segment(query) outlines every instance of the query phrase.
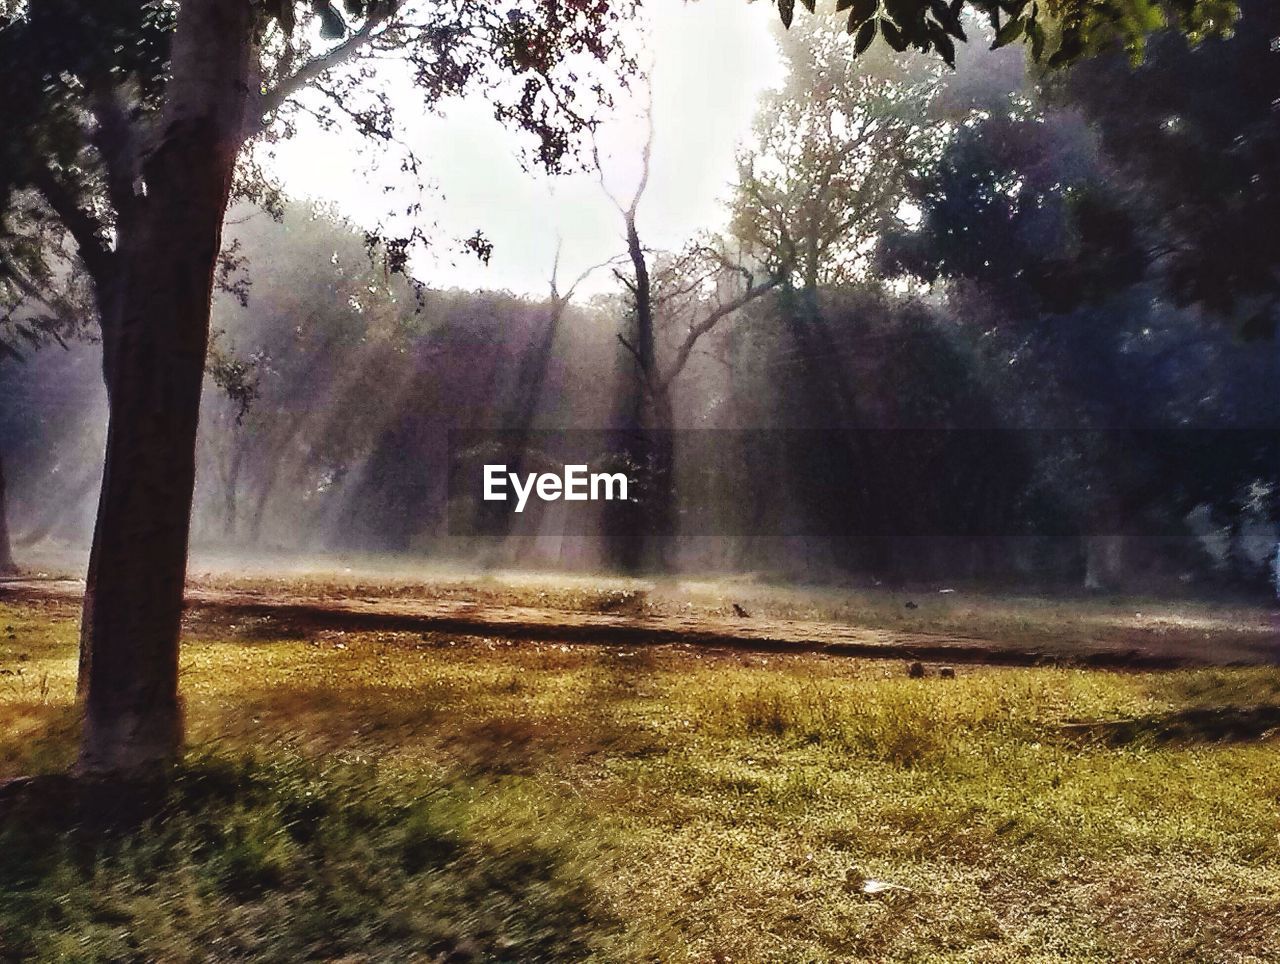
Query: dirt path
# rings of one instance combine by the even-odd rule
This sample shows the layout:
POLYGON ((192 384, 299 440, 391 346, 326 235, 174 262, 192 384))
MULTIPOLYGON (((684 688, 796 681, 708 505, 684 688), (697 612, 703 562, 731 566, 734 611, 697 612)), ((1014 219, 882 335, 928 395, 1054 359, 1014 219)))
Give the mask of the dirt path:
MULTIPOLYGON (((492 605, 456 600, 432 600, 374 597, 337 598, 191 587, 187 594, 187 608, 193 615, 244 620, 263 620, 290 630, 327 628, 446 633, 610 645, 679 644, 762 652, 817 653, 858 657, 1007 665, 1070 664, 1100 667, 1155 669, 1202 665, 1280 665, 1280 643, 1274 635, 1152 638, 1138 635, 1131 641, 1080 639, 1051 648, 947 633, 906 632, 792 619, 717 616, 703 613, 684 615, 641 615, 579 612, 523 606, 492 605)), ((83 583, 66 580, 11 580, 0 582, 0 601, 41 599, 75 603, 82 597, 83 583)))

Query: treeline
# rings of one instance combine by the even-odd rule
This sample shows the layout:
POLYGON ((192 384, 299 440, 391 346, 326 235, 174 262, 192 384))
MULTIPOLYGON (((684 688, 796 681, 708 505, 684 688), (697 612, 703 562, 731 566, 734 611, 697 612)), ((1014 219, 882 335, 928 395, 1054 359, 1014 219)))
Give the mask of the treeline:
MULTIPOLYGON (((635 216, 644 192, 621 206, 617 293, 585 300, 553 282, 574 273, 548 250, 546 297, 423 289, 386 267, 363 233, 325 210, 290 203, 279 220, 246 206, 230 217, 202 417, 194 533, 197 546, 272 551, 393 552, 495 565, 768 571, 791 578, 974 580, 1153 590, 1190 586, 1266 587, 1280 518, 1280 336, 1278 139, 1275 5, 1247 1, 1234 36, 1193 46, 1177 33, 1153 37, 1140 71, 1123 54, 1097 57, 1060 74, 1029 73, 1021 52, 964 44, 954 75, 929 58, 848 55, 847 40, 804 21, 780 38, 788 81, 762 102, 756 135, 742 150, 727 230, 669 253, 649 250, 635 216), (554 508, 513 519, 458 496, 477 453, 529 470, 554 460, 556 445, 639 474, 648 501, 579 517, 554 508), (610 430, 589 443, 564 431, 610 430)), ((0 369, 5 405, 0 431, 18 540, 87 537, 102 441, 82 428, 102 423, 94 346, 76 343, 0 369)))
MULTIPOLYGON (((675 519, 659 534, 662 564, 684 569, 764 571, 791 578, 869 577, 1168 587, 1183 581, 1261 585, 1265 579, 1264 520, 1267 446, 1242 450, 1239 434, 1190 430, 1256 427, 1265 415, 1271 369, 1229 331, 1143 296, 1061 317, 1043 344, 1017 329, 992 328, 982 300, 921 298, 866 284, 820 290, 815 312, 786 290, 758 300, 728 326, 709 333, 674 386, 672 428, 676 430, 675 519), (1224 532, 1233 552, 1196 536, 1224 532), (1084 428, 1163 430, 1123 435, 1084 428)), ((626 327, 626 301, 604 297, 579 305, 490 293, 420 291, 370 258, 362 232, 313 208, 290 204, 281 221, 254 215, 233 227, 247 297, 220 296, 201 435, 194 534, 198 549, 388 553, 489 564, 582 567, 623 566, 634 531, 581 525, 549 511, 531 512, 498 537, 450 520, 449 487, 459 487, 459 449, 449 436, 489 432, 508 449, 492 453, 514 466, 538 467, 551 431, 616 428, 635 362, 616 336, 626 327)), ((80 434, 101 402, 93 345, 41 354, 7 374, 6 392, 20 402, 5 422, 18 536, 75 539, 88 534, 100 441, 80 434)))

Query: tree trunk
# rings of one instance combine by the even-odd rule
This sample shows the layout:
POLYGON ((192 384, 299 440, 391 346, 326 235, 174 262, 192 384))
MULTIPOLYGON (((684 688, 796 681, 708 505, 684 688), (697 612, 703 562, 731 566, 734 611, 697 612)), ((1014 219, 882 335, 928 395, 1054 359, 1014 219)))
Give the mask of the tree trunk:
POLYGON ((215 264, 236 156, 242 143, 250 61, 252 13, 249 0, 183 0, 171 50, 172 68, 156 146, 143 165, 142 192, 117 225, 117 265, 103 318, 104 365, 110 412, 103 480, 84 601, 79 688, 85 709, 78 769, 86 773, 125 773, 162 763, 181 751, 183 722, 177 687, 179 640, 194 481, 196 439, 215 264))
POLYGON ((7 518, 7 505, 3 461, 0 457, 0 575, 13 574, 17 568, 12 553, 7 518))
POLYGON ((234 445, 227 469, 223 475, 223 538, 229 543, 234 542, 237 535, 237 513, 239 489, 239 481, 245 453, 245 444, 237 440, 234 445))

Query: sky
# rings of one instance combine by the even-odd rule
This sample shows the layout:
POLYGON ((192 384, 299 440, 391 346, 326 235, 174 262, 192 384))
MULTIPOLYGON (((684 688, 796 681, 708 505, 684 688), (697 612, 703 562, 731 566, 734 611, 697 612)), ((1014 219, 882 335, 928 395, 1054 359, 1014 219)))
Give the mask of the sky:
MULTIPOLYGON (((376 161, 360 150, 359 137, 304 128, 292 139, 278 146, 272 166, 288 194, 330 202, 351 221, 370 227, 420 197, 424 205, 423 230, 440 241, 433 255, 417 258, 413 272, 432 288, 489 288, 545 296, 559 238, 561 287, 588 267, 625 251, 620 217, 593 174, 577 173, 551 177, 522 168, 517 137, 498 124, 484 98, 466 97, 447 104, 442 115, 402 120, 408 145, 424 160, 423 175, 434 185, 424 196, 394 171, 377 171, 376 161), (495 246, 487 267, 450 243, 480 229, 495 246), (399 182, 402 186, 388 193, 383 186, 399 182)), ((772 4, 725 0, 651 0, 648 11, 655 127, 651 180, 637 220, 646 244, 674 249, 701 230, 723 226, 737 144, 749 135, 759 93, 781 82, 781 68, 773 33, 777 14, 772 4)), ((599 135, 610 189, 621 197, 634 187, 643 135, 639 89, 619 101, 599 135)), ((582 295, 614 287, 607 271, 596 271, 578 290, 582 295)))

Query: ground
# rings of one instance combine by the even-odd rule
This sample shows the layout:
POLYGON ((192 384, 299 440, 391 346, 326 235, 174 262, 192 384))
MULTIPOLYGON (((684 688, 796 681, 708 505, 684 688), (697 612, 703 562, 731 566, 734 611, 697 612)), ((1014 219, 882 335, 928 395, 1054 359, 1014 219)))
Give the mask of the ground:
MULTIPOLYGON (((590 645, 430 631, 372 631, 198 609, 189 620, 182 675, 192 742, 158 821, 107 836, 71 832, 48 814, 11 821, 0 844, 0 959, 510 960, 885 961, 1280 961, 1280 759, 1271 736, 1280 699, 1280 670, 1267 666, 1124 671, 1055 666, 926 665, 924 678, 910 678, 905 661, 678 645, 590 645)), ((1035 649, 1075 634, 1165 633, 1183 645, 1196 634, 1266 634, 1268 611, 1121 600, 1059 604, 924 597, 905 613, 897 596, 855 598, 842 615, 837 597, 731 584, 667 587, 636 598, 636 587, 492 580, 481 584, 295 579, 287 584, 242 576, 210 588, 334 595, 466 596, 489 605, 533 603, 566 612, 682 606, 727 617, 734 601, 757 617, 884 621, 897 630, 1033 638, 1035 649)), ((74 753, 75 605, 65 599, 0 598, 0 777, 62 769, 74 753)))

